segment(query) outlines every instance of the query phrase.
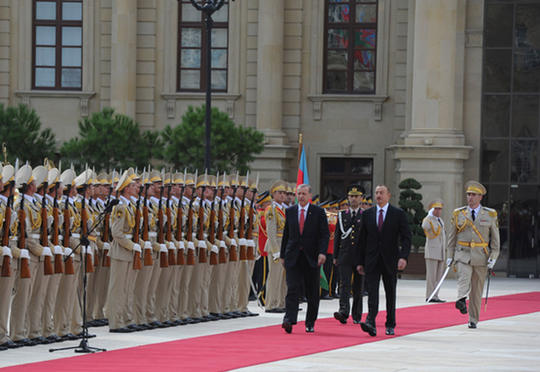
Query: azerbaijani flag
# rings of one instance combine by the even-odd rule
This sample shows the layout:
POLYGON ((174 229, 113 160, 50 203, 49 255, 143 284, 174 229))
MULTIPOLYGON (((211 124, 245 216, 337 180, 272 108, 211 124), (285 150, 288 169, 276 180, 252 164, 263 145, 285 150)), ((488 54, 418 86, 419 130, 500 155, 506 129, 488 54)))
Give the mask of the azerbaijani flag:
POLYGON ((296 184, 297 188, 300 184, 309 184, 309 180, 307 166, 305 151, 303 144, 301 144, 302 148, 298 166, 297 180, 296 184))

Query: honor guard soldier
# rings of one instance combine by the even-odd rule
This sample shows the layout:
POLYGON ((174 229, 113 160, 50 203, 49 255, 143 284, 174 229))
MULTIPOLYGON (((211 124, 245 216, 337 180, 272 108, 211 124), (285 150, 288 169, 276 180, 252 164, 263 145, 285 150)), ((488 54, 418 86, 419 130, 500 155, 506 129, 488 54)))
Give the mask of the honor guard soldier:
POLYGON ((64 272, 63 257, 64 250, 61 244, 61 228, 63 220, 61 214, 59 203, 63 190, 60 180, 60 172, 57 168, 53 167, 48 170, 47 184, 48 184, 46 197, 47 199, 46 205, 51 222, 49 226, 49 242, 54 255, 54 273, 50 275, 49 282, 46 292, 42 318, 42 336, 50 342, 55 342, 60 341, 60 337, 56 333, 56 328, 54 315, 58 292, 61 280, 64 272))
POLYGON ((12 339, 8 334, 8 327, 11 299, 15 281, 18 276, 18 261, 20 255, 20 251, 16 244, 17 230, 17 212, 12 208, 15 183, 15 170, 13 166, 9 164, 4 164, 3 168, 0 164, 0 224, 1 252, 0 269, 1 267, 0 286, 0 314, 0 350, 5 350, 8 348, 16 348, 22 346, 12 341, 12 339))
POLYGON ((73 203, 76 192, 74 181, 76 175, 73 169, 66 169, 60 176, 60 181, 65 188, 64 192, 65 196, 59 206, 62 224, 60 226, 59 243, 63 249, 65 266, 64 267, 64 273, 60 279, 54 317, 55 322, 56 334, 63 340, 74 340, 79 338, 71 332, 71 324, 73 311, 76 301, 76 291, 79 275, 80 264, 75 265, 72 252, 76 242, 72 237, 72 232, 78 229, 80 225, 80 216, 77 212, 73 203))
POLYGON ((287 196, 288 185, 286 181, 278 180, 271 186, 270 191, 273 200, 271 205, 266 208, 264 215, 266 224, 267 240, 265 250, 268 254, 269 268, 268 273, 268 277, 266 282, 265 305, 266 312, 275 313, 281 313, 285 312, 285 298, 287 290, 285 278, 285 273, 283 265, 279 262, 280 256, 281 242, 285 225, 285 207, 284 203, 287 196))
POLYGON ((329 239, 329 243, 326 256, 327 256, 327 260, 325 262, 323 267, 324 273, 328 282, 328 290, 321 288, 321 299, 330 299, 334 295, 335 283, 335 275, 334 271, 335 265, 333 261, 334 254, 335 234, 338 218, 337 210, 331 210, 329 202, 324 202, 319 204, 325 211, 327 215, 329 231, 330 235, 329 239))
POLYGON ((128 290, 129 284, 126 279, 130 277, 130 271, 133 270, 133 263, 135 252, 141 254, 141 246, 137 243, 133 243, 133 229, 135 225, 135 215, 131 205, 130 197, 138 192, 132 178, 136 177, 131 170, 126 170, 122 175, 115 189, 119 194, 119 204, 114 207, 111 216, 111 232, 113 239, 110 252, 111 259, 110 276, 108 291, 107 314, 109 321, 110 332, 123 333, 133 332, 133 329, 127 327, 129 323, 129 319, 127 319, 128 297, 129 297, 128 290))
POLYGON ((455 306, 463 314, 467 313, 466 297, 469 296, 469 328, 476 328, 478 323, 484 282, 489 270, 493 269, 499 254, 500 244, 497 212, 480 204, 483 197, 486 193, 485 186, 475 181, 470 181, 466 184, 467 206, 456 209, 452 214, 451 224, 448 234, 448 254, 447 265, 455 263, 458 273, 458 299, 455 306))
POLYGON ((356 246, 357 239, 360 229, 362 212, 360 205, 364 191, 362 187, 358 185, 350 185, 347 191, 348 195, 349 208, 339 212, 336 230, 336 234, 334 238, 334 263, 338 266, 340 280, 339 291, 340 295, 339 306, 339 311, 334 313, 334 317, 342 324, 346 324, 350 312, 351 313, 354 324, 360 324, 362 315, 362 286, 363 276, 356 271, 355 258, 358 253, 359 247, 356 246), (351 293, 352 288, 353 305, 351 310, 349 300, 351 293))
POLYGON ((264 303, 265 299, 264 294, 264 290, 266 283, 268 268, 268 262, 267 258, 268 254, 264 249, 266 244, 267 238, 266 224, 264 216, 264 211, 272 201, 269 191, 264 191, 258 195, 257 203, 258 225, 258 240, 257 244, 259 259, 256 259, 254 271, 254 282, 257 291, 256 296, 260 296, 264 303))
MULTIPOLYGON (((422 227, 425 233, 426 238, 425 251, 424 253, 426 266, 426 300, 431 295, 442 276, 445 269, 445 257, 446 237, 444 225, 441 217, 443 205, 443 201, 437 198, 428 205, 429 212, 422 222, 422 227)), ((432 297, 430 302, 446 302, 438 297, 438 290, 432 297)))

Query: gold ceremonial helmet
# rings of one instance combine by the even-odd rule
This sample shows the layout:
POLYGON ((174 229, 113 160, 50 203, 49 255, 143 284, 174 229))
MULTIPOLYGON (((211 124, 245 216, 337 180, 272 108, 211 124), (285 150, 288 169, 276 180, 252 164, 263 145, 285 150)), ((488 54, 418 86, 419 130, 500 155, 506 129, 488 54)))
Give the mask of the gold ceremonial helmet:
POLYGON ((282 180, 278 180, 274 182, 270 188, 270 193, 272 194, 277 191, 282 191, 287 192, 287 190, 288 186, 286 182, 282 180))
POLYGON ((443 199, 436 199, 429 203, 428 208, 428 209, 435 208, 443 208, 444 204, 442 200, 443 199))

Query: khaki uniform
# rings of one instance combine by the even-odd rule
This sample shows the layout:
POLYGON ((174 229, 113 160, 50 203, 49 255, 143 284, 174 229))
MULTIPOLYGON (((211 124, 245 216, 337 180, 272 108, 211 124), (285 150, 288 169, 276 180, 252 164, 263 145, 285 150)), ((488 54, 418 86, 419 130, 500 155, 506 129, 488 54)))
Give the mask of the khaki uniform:
POLYGON ((283 266, 279 261, 279 253, 281 249, 281 242, 283 234, 283 230, 285 225, 285 209, 274 201, 265 211, 265 218, 268 238, 266 243, 265 250, 268 254, 269 267, 268 268, 268 277, 266 283, 266 301, 265 306, 266 310, 280 309, 285 307, 285 298, 287 290, 285 278, 285 270, 283 266))
POLYGON ((130 277, 132 269, 134 252, 133 251, 134 244, 131 236, 135 222, 135 216, 129 200, 121 195, 119 204, 115 206, 111 215, 111 232, 113 239, 110 252, 111 259, 110 276, 108 291, 107 314, 110 329, 123 328, 129 324, 128 313, 128 293, 129 287, 127 279, 130 277))
MULTIPOLYGON (((446 237, 443 220, 433 215, 427 215, 421 224, 426 236, 426 242, 424 255, 426 264, 426 299, 430 296, 444 273, 445 267, 445 257, 446 237)), ((439 299, 438 293, 434 293, 433 299, 439 299)))
MULTIPOLYGON (((250 293, 253 270, 255 262, 256 261, 247 259, 247 260, 239 260, 239 270, 238 293, 238 302, 237 307, 240 312, 244 313, 248 313, 249 293, 250 293)), ((245 210, 245 230, 244 234, 247 238, 245 243, 248 250, 250 246, 254 253, 258 250, 255 243, 258 239, 257 231, 258 231, 257 211, 254 208, 253 221, 249 221, 250 202, 246 199, 244 208, 245 210), (247 239, 248 235, 248 229, 251 229, 252 225, 252 235, 250 239, 247 239)))
MULTIPOLYGON (((16 246, 16 241, 11 238, 16 238, 17 228, 17 216, 14 210, 11 211, 10 232, 10 238, 7 246, 10 250, 12 256, 9 263, 11 271, 11 275, 8 277, 0 277, 0 298, 2 299, 0 302, 0 345, 10 341, 10 337, 8 335, 8 330, 9 314, 13 289, 18 273, 18 259, 20 251, 16 246)), ((0 194, 0 243, 3 239, 5 216, 7 205, 7 198, 0 194)), ((4 262, 4 257, 0 255, 0 273, 3 268, 4 262)))
POLYGON ((454 210, 451 221, 451 225, 448 232, 448 257, 455 259, 458 272, 458 300, 469 296, 469 322, 478 323, 483 287, 487 272, 487 265, 488 259, 496 260, 499 254, 500 244, 497 214, 496 210, 481 206, 478 214, 473 222, 470 209, 466 206, 454 210))

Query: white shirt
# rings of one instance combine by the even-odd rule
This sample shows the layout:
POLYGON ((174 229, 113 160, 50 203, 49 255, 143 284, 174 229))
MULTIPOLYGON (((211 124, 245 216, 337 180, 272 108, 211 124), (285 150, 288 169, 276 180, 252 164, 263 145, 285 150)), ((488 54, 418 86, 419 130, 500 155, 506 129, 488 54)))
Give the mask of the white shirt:
POLYGON ((386 205, 382 207, 382 208, 377 205, 376 223, 378 226, 378 222, 380 211, 381 209, 383 212, 383 223, 385 220, 389 204, 388 202, 386 205))
POLYGON ((307 214, 310 203, 308 203, 303 207, 299 205, 301 204, 298 204, 298 221, 300 222, 301 211, 304 210, 304 223, 307 217, 307 214))
POLYGON ((475 221, 478 216, 481 208, 481 207, 480 203, 477 208, 473 209, 469 207, 467 207, 469 212, 471 215, 472 218, 472 211, 474 210, 475 217, 475 221))

